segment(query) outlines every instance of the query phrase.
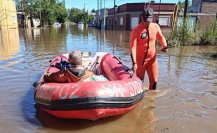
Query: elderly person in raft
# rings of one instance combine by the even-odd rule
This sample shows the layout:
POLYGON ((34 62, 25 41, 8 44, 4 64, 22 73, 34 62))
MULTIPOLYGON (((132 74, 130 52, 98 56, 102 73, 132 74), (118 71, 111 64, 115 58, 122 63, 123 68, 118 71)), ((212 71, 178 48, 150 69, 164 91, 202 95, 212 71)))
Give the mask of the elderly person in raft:
POLYGON ((82 67, 82 53, 79 51, 73 51, 69 53, 68 63, 69 61, 70 65, 70 67, 64 70, 59 69, 61 70, 60 71, 53 73, 48 73, 43 76, 45 82, 49 82, 64 83, 74 83, 80 81, 82 81, 86 79, 95 75, 92 71, 86 70, 82 67))

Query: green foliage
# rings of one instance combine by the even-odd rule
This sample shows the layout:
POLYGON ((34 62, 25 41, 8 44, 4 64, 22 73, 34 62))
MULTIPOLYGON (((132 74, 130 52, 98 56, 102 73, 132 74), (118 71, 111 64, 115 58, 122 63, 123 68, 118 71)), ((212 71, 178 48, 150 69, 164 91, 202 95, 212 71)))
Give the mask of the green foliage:
POLYGON ((24 7, 24 9, 27 15, 29 15, 34 19, 40 19, 41 21, 41 26, 47 25, 51 25, 55 22, 57 22, 61 23, 65 22, 65 21, 67 17, 67 11, 65 7, 63 2, 58 2, 58 0, 25 0, 24 7))
POLYGON ((91 13, 96 13, 96 11, 97 10, 93 9, 92 8, 91 13))
POLYGON ((55 9, 56 13, 55 11, 56 15, 56 18, 57 22, 62 23, 64 23, 66 21, 67 15, 67 11, 63 3, 58 4, 56 6, 56 11, 55 9))
POLYGON ((178 10, 182 10, 180 9, 184 8, 185 4, 184 0, 183 2, 179 1, 177 5, 178 5, 178 10))
POLYGON ((183 20, 183 23, 179 26, 177 26, 173 29, 175 29, 172 34, 173 35, 168 38, 167 37, 168 43, 168 44, 177 45, 217 45, 217 20, 214 21, 211 27, 208 28, 204 30, 200 29, 197 25, 194 27, 190 27, 186 21, 187 20, 183 20))
POLYGON ((184 17, 182 23, 180 25, 176 25, 173 32, 171 37, 168 39, 169 43, 169 44, 178 45, 190 45, 194 44, 195 34, 194 29, 195 31, 195 27, 191 27, 187 21, 188 21, 188 18, 185 18, 184 20, 184 17))
POLYGON ((79 16, 82 12, 83 11, 77 8, 72 8, 71 10, 70 8, 69 15, 69 20, 72 22, 76 22, 77 24, 80 20, 79 16))
POLYGON ((69 20, 72 22, 78 23, 79 22, 83 22, 85 25, 93 21, 94 17, 93 19, 93 16, 88 14, 89 13, 82 10, 76 8, 72 8, 70 11, 69 20))
POLYGON ((217 45, 217 20, 215 20, 211 27, 208 28, 204 31, 202 33, 200 37, 200 45, 206 45, 208 44, 217 45))

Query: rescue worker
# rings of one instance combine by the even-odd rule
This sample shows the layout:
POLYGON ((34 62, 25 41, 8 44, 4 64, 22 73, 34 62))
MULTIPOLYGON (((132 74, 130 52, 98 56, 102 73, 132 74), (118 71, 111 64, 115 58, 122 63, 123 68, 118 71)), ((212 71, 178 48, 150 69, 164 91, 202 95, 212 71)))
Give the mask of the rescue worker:
POLYGON ((158 75, 158 62, 157 64, 155 45, 156 40, 157 38, 161 45, 161 47, 160 51, 165 52, 167 51, 167 44, 158 24, 152 22, 153 18, 153 11, 151 8, 147 8, 142 14, 140 20, 141 18, 141 22, 132 30, 130 38, 130 47, 131 55, 133 63, 133 69, 141 80, 144 80, 144 75, 146 70, 149 78, 149 90, 156 90, 158 75))
POLYGON ((82 53, 79 51, 72 51, 69 55, 68 62, 71 64, 64 63, 64 66, 63 64, 57 65, 59 66, 66 67, 66 69, 62 69, 60 68, 59 67, 60 71, 53 73, 48 73, 43 76, 45 82, 49 82, 66 83, 74 83, 76 82, 85 80, 85 79, 95 75, 92 71, 86 70, 82 67, 82 53))

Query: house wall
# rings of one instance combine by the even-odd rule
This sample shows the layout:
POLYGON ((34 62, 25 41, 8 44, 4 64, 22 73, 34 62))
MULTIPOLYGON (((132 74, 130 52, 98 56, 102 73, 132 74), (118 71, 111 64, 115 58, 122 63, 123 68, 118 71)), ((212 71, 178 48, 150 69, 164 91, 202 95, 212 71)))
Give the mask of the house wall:
POLYGON ((192 0, 192 4, 191 7, 188 8, 188 12, 193 13, 199 13, 200 11, 200 6, 201 0, 192 0))
MULTIPOLYGON (((148 7, 148 5, 144 3, 133 3, 129 4, 126 4, 122 5, 117 8, 115 14, 116 22, 114 26, 114 8, 108 10, 108 18, 107 16, 108 21, 106 21, 107 29, 114 29, 112 28, 119 30, 131 30, 131 19, 132 17, 136 17, 139 19, 138 24, 140 21, 140 16, 144 10, 144 8, 148 7), (123 25, 120 25, 120 21, 122 17, 123 19, 123 25)), ((154 11, 154 16, 153 20, 155 23, 158 18, 160 15, 160 23, 163 17, 164 18, 168 18, 168 24, 166 25, 161 25, 161 27, 171 27, 172 25, 173 20, 174 16, 174 12, 176 8, 176 4, 171 4, 161 3, 159 6, 159 3, 151 3, 150 8, 152 8, 154 11)))
MULTIPOLYGON (((131 18, 134 17, 138 17, 140 23, 140 14, 142 14, 142 12, 127 12, 129 13, 116 14, 116 23, 115 28, 119 30, 131 30, 131 18), (123 16, 123 25, 120 25, 120 21, 123 16)), ((172 26, 173 18, 173 14, 162 14, 161 16, 160 14, 160 19, 162 18, 166 18, 170 19, 167 21, 169 21, 167 25, 159 25, 162 27, 170 27, 172 26)), ((113 29, 113 25, 114 21, 113 16, 110 16, 106 19, 108 19, 107 24, 107 29, 113 29)), ((156 21, 158 18, 158 14, 156 13, 153 18, 153 22, 157 22, 156 21)))
POLYGON ((16 10, 15 1, 13 0, 0 0, 0 29, 7 28, 17 28, 17 17, 16 10))
POLYGON ((201 5, 201 13, 205 14, 200 16, 198 18, 199 25, 201 28, 205 28, 210 27, 216 18, 217 10, 217 1, 215 2, 202 2, 201 5))

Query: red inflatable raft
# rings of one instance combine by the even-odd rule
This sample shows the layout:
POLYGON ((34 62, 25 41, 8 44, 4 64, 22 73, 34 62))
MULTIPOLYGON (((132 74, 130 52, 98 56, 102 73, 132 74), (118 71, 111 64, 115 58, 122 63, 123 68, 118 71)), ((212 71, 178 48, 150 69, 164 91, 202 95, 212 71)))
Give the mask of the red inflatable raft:
MULTIPOLYGON (((96 57, 84 58, 87 63, 85 64, 91 64, 97 58, 99 58, 99 65, 95 67, 94 73, 100 74, 104 74, 108 79, 108 81, 90 81, 74 83, 43 83, 43 75, 37 84, 35 92, 35 100, 38 107, 43 110, 50 114, 60 118, 75 119, 85 119, 94 120, 105 117, 123 114, 126 113, 135 107, 142 99, 144 95, 143 85, 140 79, 130 73, 127 67, 121 63, 121 61, 114 56, 110 54, 106 53, 98 53, 94 56, 96 57)), ((68 58, 67 53, 56 57, 51 63, 51 66, 55 65, 56 63, 60 62, 61 58, 68 58)), ((49 67, 47 71, 52 72, 58 71, 56 67, 49 67)))

